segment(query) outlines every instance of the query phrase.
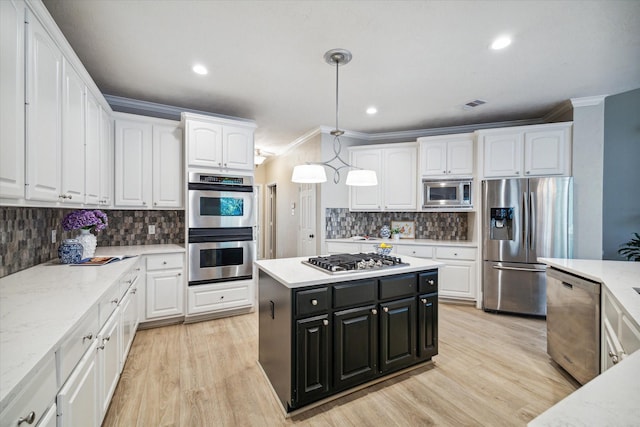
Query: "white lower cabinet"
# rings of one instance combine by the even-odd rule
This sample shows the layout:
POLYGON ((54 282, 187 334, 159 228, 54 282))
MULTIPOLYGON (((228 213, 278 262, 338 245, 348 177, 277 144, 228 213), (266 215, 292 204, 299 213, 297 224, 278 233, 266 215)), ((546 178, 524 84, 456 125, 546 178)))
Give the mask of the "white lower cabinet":
POLYGON ((357 253, 362 252, 362 247, 360 243, 336 242, 326 242, 327 250, 327 254, 351 253, 357 253))
POLYGON ((443 262, 447 265, 439 270, 439 296, 449 298, 472 300, 476 300, 476 252, 476 248, 456 247, 436 247, 434 260, 443 262))
POLYGON ((118 382, 120 372, 121 358, 120 344, 121 338, 120 307, 118 307, 104 326, 98 336, 98 342, 97 353, 99 382, 97 399, 99 399, 99 422, 100 424, 108 408, 110 401, 118 382))
POLYGON ((640 348, 640 326, 636 324, 632 319, 620 306, 605 286, 601 286, 601 293, 602 302, 601 325, 601 373, 610 368, 640 348))
POLYGON ((121 319, 121 353, 119 370, 121 373, 132 344, 139 321, 138 296, 138 288, 141 278, 138 278, 138 280, 132 284, 122 301, 120 313, 121 319))
POLYGON ((185 280, 184 273, 184 256, 181 252, 168 254, 148 255, 146 261, 146 303, 145 320, 154 320, 184 315, 183 300, 185 280))
POLYGON ((45 413, 37 425, 39 427, 57 427, 57 407, 55 402, 45 413))
POLYGON ((242 280, 240 281, 226 282, 194 286, 188 287, 188 306, 187 313, 190 315, 202 314, 251 306, 254 300, 253 291, 254 285, 252 280, 242 280))
POLYGON ((59 392, 57 397, 58 417, 58 427, 91 426, 95 426, 99 425, 98 389, 99 375, 97 352, 98 341, 94 339, 91 345, 59 392))

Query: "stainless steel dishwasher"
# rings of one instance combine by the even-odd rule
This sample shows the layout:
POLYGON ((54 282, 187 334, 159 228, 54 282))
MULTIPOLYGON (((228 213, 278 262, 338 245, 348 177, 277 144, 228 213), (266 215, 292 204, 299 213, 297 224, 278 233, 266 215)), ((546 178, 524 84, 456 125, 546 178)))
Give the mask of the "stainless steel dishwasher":
POLYGON ((585 384, 600 373, 600 283, 559 270, 549 267, 547 273, 547 352, 554 361, 563 368, 580 383, 585 384))

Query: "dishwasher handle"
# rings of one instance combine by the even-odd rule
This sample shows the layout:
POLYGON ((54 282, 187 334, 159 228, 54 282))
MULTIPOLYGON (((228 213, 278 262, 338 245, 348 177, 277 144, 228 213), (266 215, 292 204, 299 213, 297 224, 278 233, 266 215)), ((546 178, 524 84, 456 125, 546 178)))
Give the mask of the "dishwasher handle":
POLYGON ((591 293, 600 294, 600 283, 583 277, 578 276, 550 267, 547 270, 547 277, 558 280, 566 288, 573 290, 574 287, 579 288, 591 293))

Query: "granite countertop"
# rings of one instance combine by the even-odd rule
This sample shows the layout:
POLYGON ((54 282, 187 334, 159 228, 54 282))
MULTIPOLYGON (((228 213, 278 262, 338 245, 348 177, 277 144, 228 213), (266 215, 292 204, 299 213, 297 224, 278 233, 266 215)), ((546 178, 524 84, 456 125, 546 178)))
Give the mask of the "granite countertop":
MULTIPOLYGON (((640 407, 637 400, 640 395, 640 351, 636 351, 619 363, 598 376, 543 413, 528 424, 529 427, 586 426, 612 427, 640 425, 640 407)), ((571 259, 538 258, 539 261, 553 267, 599 282, 608 289, 623 309, 635 321, 636 326, 640 326, 640 296, 632 288, 640 286, 640 263, 635 262, 571 259)))
POLYGON ((409 263, 409 266, 400 266, 391 268, 357 271, 339 274, 331 274, 301 263, 310 257, 304 257, 273 259, 255 261, 256 266, 289 288, 294 288, 361 279, 413 272, 437 268, 445 265, 444 263, 433 261, 428 259, 403 256, 403 262, 409 263))
POLYGON ((423 239, 402 239, 398 240, 392 239, 384 239, 380 238, 366 239, 355 236, 356 237, 332 239, 326 239, 325 242, 350 243, 370 243, 375 244, 384 242, 394 245, 424 245, 435 246, 478 247, 478 243, 473 241, 457 240, 445 240, 423 239))
MULTIPOLYGON (((53 357, 56 348, 75 325, 84 316, 88 309, 97 303, 103 295, 139 258, 136 257, 100 266, 71 266, 62 264, 56 259, 10 275, 0 278, 0 412, 4 409, 29 374, 38 370, 48 360, 53 357)), ((96 256, 130 255, 145 255, 161 253, 185 252, 185 248, 179 245, 165 244, 159 245, 97 247, 96 256)))

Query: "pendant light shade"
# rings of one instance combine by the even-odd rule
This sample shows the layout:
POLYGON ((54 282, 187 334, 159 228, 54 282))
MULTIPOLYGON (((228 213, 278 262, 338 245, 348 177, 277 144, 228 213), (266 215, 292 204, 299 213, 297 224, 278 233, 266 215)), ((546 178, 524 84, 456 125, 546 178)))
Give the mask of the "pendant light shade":
POLYGON ((333 149, 335 154, 333 158, 325 162, 317 163, 308 163, 304 165, 295 166, 293 172, 291 180, 295 183, 319 183, 327 181, 326 175, 324 167, 328 167, 334 170, 333 182, 337 184, 340 180, 340 169, 347 168, 356 170, 349 171, 346 181, 346 185, 361 186, 370 186, 377 185, 377 177, 375 171, 371 170, 366 170, 350 165, 340 157, 341 147, 340 136, 345 133, 338 128, 338 110, 339 66, 347 64, 352 59, 352 55, 348 50, 340 49, 333 49, 325 53, 324 58, 329 65, 335 65, 336 69, 336 127, 331 133, 334 137, 333 149), (337 167, 330 163, 334 161, 338 162, 337 167))
POLYGON ((299 165, 295 166, 292 175, 291 181, 295 183, 319 183, 326 182, 327 179, 324 167, 322 165, 312 164, 307 164, 303 165, 299 165))
POLYGON ((374 186, 378 184, 377 180, 377 176, 374 170, 365 170, 359 169, 361 170, 352 170, 348 172, 346 180, 346 185, 355 186, 374 186))

